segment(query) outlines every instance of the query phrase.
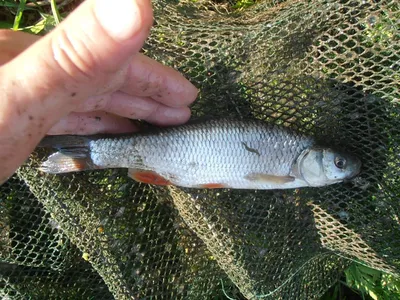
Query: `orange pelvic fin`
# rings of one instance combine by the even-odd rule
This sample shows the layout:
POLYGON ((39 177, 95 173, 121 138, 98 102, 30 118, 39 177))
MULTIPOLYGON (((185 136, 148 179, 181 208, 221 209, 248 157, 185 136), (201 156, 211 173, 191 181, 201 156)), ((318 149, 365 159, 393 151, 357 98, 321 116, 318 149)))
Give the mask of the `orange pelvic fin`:
POLYGON ((209 184, 204 184, 200 185, 200 188, 214 189, 219 188, 227 188, 227 186, 223 184, 219 183, 207 183, 209 184))
POLYGON ((142 182, 147 184, 162 185, 171 185, 171 182, 160 175, 153 171, 137 169, 129 169, 128 172, 128 176, 137 181, 142 182))

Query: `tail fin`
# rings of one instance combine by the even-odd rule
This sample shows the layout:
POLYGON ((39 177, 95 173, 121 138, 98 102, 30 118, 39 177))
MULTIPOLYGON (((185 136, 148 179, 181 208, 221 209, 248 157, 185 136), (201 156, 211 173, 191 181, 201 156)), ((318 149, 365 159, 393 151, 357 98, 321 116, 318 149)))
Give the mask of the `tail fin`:
POLYGON ((48 136, 43 139, 37 147, 48 147, 57 148, 59 151, 49 156, 47 160, 40 166, 39 170, 48 173, 55 174, 73 172, 88 170, 99 169, 93 162, 90 155, 90 150, 89 146, 90 138, 83 136, 48 136))

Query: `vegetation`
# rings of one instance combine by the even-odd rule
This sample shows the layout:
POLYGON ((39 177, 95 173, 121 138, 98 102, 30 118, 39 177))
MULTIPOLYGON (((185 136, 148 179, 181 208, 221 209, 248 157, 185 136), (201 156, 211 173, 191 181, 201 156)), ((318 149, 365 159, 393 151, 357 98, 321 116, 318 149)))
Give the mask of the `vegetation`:
POLYGON ((233 8, 237 10, 241 10, 249 7, 255 4, 256 1, 254 0, 237 0, 235 4, 234 3, 233 8))
POLYGON ((358 263, 354 262, 346 269, 342 277, 337 284, 330 289, 320 300, 334 300, 338 299, 342 300, 347 299, 364 299, 385 300, 396 299, 400 293, 400 278, 394 276, 368 267, 358 263))
POLYGON ((20 0, 22 1, 0 0, 0 4, 4 9, 1 14, 3 21, 0 22, 0 28, 18 30, 28 32, 35 34, 44 34, 52 29, 60 22, 67 12, 60 14, 57 5, 56 0, 52 0, 44 3, 43 2, 20 0))

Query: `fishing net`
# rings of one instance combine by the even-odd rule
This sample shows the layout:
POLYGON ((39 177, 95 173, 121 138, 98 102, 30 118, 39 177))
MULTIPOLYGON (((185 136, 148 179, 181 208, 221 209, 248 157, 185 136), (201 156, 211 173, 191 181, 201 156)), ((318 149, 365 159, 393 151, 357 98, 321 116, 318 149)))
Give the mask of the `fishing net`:
POLYGON ((399 125, 400 71, 400 6, 398 1, 261 1, 246 9, 239 9, 236 3, 226 2, 158 0, 153 2, 155 13, 155 25, 143 51, 149 56, 182 72, 200 89, 200 95, 193 107, 193 118, 211 117, 254 118, 290 127, 313 136, 329 145, 335 145, 354 153, 363 161, 362 172, 354 181, 325 187, 275 191, 228 190, 201 190, 153 186, 134 182, 121 170, 108 170, 56 176, 40 173, 35 169, 48 153, 44 150, 35 152, 17 174, 1 187, 0 232, 0 294, 11 299, 77 298, 82 299, 223 299, 227 295, 232 298, 314 299, 319 297, 335 282, 352 260, 395 275, 400 273, 399 199, 400 195, 400 129, 399 125))

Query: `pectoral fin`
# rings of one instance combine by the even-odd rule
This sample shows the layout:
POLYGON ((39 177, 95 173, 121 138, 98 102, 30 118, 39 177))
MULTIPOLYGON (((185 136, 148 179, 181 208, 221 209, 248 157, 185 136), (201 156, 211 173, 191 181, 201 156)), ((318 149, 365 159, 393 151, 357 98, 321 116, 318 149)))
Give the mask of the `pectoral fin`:
POLYGON ((246 176, 246 179, 251 181, 255 181, 268 183, 273 184, 283 184, 295 181, 295 177, 291 176, 279 176, 261 173, 251 173, 246 176))
POLYGON ((135 169, 129 169, 128 172, 128 176, 137 181, 149 184, 160 185, 170 185, 171 183, 169 180, 160 175, 155 172, 147 170, 135 169))

